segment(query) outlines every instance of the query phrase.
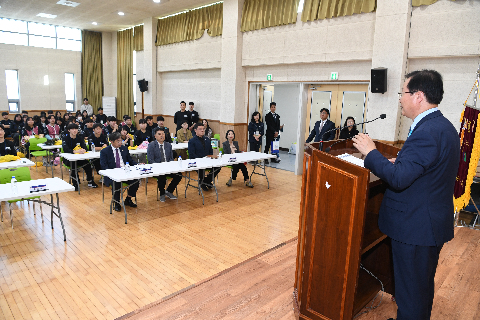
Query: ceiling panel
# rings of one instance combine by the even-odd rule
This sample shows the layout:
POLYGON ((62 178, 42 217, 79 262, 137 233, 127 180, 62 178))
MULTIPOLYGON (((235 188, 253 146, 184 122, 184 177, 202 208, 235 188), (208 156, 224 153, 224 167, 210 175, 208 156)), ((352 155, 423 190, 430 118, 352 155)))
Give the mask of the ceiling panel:
POLYGON ((115 31, 133 26, 142 23, 145 18, 152 17, 160 17, 188 9, 190 9, 215 2, 215 0, 164 0, 160 3, 155 3, 151 0, 71 0, 80 3, 77 7, 73 7, 57 4, 58 0, 4 0, 1 2, 0 17, 30 21, 97 31, 115 31), (44 13, 58 15, 53 19, 43 18, 35 16, 39 13, 44 13), (124 11, 126 16, 118 16, 118 11, 124 11), (98 23, 97 27, 91 24, 94 21, 98 23))

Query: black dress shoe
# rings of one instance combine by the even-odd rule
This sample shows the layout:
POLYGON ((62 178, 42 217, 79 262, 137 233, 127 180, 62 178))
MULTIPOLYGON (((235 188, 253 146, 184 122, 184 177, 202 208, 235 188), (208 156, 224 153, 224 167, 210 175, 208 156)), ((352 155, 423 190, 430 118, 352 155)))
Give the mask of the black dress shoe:
POLYGON ((119 212, 120 210, 121 212, 121 205, 117 204, 114 205, 114 210, 119 212))
POLYGON ((127 197, 124 202, 126 206, 127 205, 131 207, 136 208, 137 206, 131 199, 131 197, 127 197))
POLYGON ((202 184, 201 187, 203 191, 209 191, 209 189, 206 185, 202 184))

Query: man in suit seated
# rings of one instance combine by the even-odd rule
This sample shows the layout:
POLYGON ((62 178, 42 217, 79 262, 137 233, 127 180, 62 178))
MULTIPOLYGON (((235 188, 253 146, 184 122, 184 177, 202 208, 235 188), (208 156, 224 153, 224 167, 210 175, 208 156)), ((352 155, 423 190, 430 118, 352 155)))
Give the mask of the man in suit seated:
MULTIPOLYGON (((100 153, 100 164, 102 169, 104 170, 124 167, 127 162, 132 166, 137 164, 130 155, 127 147, 122 145, 122 140, 120 132, 114 132, 108 136, 111 144, 111 145, 103 149, 100 153)), ((112 183, 112 192, 114 192, 114 200, 116 201, 114 207, 115 211, 121 211, 120 198, 120 190, 123 183, 112 181, 109 177, 104 177, 104 181, 105 185, 110 186, 112 183)), ((123 182, 131 185, 128 189, 128 194, 124 202, 127 205, 131 207, 138 207, 132 200, 132 197, 136 197, 136 193, 139 186, 139 180, 130 180, 123 182)))
MULTIPOLYGON (((193 138, 188 141, 188 146, 189 158, 192 159, 207 157, 213 158, 213 150, 211 144, 210 139, 204 136, 205 130, 205 126, 201 123, 195 123, 194 128, 196 134, 193 138)), ((214 170, 208 173, 208 174, 205 178, 205 170, 198 170, 198 177, 201 187, 205 191, 209 191, 212 187, 212 181, 219 173, 221 168, 214 168, 214 170), (215 172, 214 177, 212 172, 215 172)))
MULTIPOLYGON (((149 163, 156 163, 169 162, 174 160, 172 146, 169 142, 165 141, 165 132, 163 128, 155 128, 155 139, 157 140, 149 144, 147 150, 147 155, 149 163)), ((173 192, 182 178, 182 175, 178 173, 168 174, 173 178, 165 192, 166 179, 166 175, 162 175, 157 177, 158 188, 160 192, 160 201, 165 203, 165 196, 175 201, 177 197, 173 195, 173 192)))
POLYGON ((314 126, 309 136, 306 141, 306 143, 310 143, 314 137, 314 142, 320 142, 323 135, 323 141, 335 140, 335 130, 331 131, 325 135, 325 133, 330 130, 335 129, 335 123, 329 120, 328 121, 329 114, 329 110, 323 107, 320 111, 320 116, 321 120, 317 121, 314 126))

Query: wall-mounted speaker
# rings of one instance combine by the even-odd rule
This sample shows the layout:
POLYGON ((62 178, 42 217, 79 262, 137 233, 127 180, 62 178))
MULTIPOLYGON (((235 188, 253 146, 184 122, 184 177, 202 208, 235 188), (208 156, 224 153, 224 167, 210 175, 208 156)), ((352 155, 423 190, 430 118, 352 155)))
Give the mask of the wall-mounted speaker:
POLYGON ((374 68, 376 69, 371 69, 371 92, 374 93, 385 93, 387 90, 387 68, 374 68))
POLYGON ((138 80, 138 82, 139 88, 141 92, 144 92, 148 91, 148 81, 147 81, 144 79, 140 80, 138 80))

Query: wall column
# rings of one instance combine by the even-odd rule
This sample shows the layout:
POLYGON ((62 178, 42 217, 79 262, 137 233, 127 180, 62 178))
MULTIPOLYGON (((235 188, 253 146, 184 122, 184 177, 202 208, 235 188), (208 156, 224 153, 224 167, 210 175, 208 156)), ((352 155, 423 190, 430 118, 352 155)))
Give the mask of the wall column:
POLYGON ((410 27, 411 13, 412 8, 410 0, 377 0, 377 4, 373 51, 372 60, 372 68, 384 67, 388 68, 387 75, 387 82, 388 86, 387 90, 384 94, 374 93, 370 93, 369 96, 367 119, 371 120, 383 113, 387 115, 386 119, 380 120, 367 125, 367 131, 372 138, 379 140, 388 141, 405 140, 407 137, 398 137, 398 132, 401 121, 409 120, 401 115, 398 98, 398 92, 401 92, 406 68, 407 54, 410 27))
POLYGON ((239 142, 241 149, 246 150, 247 144, 247 118, 245 104, 245 71, 242 65, 243 35, 240 29, 242 12, 244 0, 225 0, 223 4, 223 23, 222 42, 221 65, 221 101, 222 103, 220 113, 220 131, 221 141, 225 141, 225 134, 228 129, 235 129, 236 138, 239 142))
MULTIPOLYGON (((144 20, 144 39, 143 62, 143 74, 146 81, 148 81, 148 91, 144 93, 144 106, 145 114, 152 114, 161 113, 157 109, 157 71, 156 48, 155 43, 157 28, 157 23, 158 19, 150 17, 144 20)), ((137 112, 141 112, 141 96, 136 98, 140 104, 137 104, 137 112)), ((136 80, 140 80, 138 76, 136 80)))

